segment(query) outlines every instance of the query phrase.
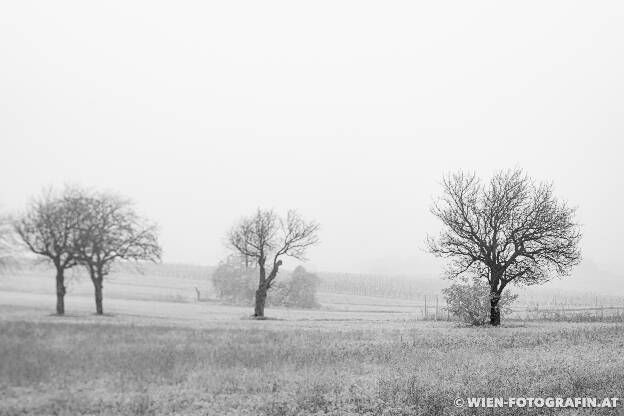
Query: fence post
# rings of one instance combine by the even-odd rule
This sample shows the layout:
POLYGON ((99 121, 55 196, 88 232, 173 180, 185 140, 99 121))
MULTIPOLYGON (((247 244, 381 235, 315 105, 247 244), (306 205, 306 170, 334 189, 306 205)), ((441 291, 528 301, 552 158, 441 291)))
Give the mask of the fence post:
POLYGON ((438 318, 438 296, 436 296, 436 300, 435 315, 435 319, 437 322, 438 318))
POLYGON ((427 319, 427 297, 425 294, 424 299, 424 317, 426 321, 427 319))

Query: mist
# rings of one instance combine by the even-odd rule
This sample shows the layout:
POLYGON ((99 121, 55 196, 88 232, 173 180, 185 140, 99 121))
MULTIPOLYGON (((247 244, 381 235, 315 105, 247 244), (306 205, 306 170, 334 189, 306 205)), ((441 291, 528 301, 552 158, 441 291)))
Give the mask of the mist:
POLYGON ((97 5, 81 2, 15 2, 0 6, 0 141, 0 203, 5 211, 16 212, 45 186, 74 184, 117 191, 134 199, 140 211, 160 224, 165 261, 214 265, 225 256, 224 235, 237 219, 262 207, 283 212, 292 207, 321 224, 321 244, 309 251, 309 267, 318 270, 372 273, 439 273, 439 263, 424 251, 426 234, 435 234, 441 228, 429 211, 443 174, 463 168, 486 178, 497 169, 520 167, 535 179, 553 182, 558 196, 577 208, 583 228, 582 255, 606 270, 620 270, 624 168, 620 162, 624 127, 624 24, 624 6, 615 2, 596 4, 567 2, 508 4, 452 2, 421 5, 409 3, 325 2, 303 5, 290 2, 233 2, 221 3, 109 2, 97 5))

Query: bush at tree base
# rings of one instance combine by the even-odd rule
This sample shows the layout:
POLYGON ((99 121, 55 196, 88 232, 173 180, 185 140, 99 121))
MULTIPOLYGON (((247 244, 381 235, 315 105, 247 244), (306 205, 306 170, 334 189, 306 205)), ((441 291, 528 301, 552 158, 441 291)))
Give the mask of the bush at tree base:
POLYGON ((247 268, 236 259, 228 258, 227 260, 220 262, 212 276, 212 282, 218 298, 229 303, 249 303, 253 300, 258 283, 257 271, 252 268, 247 268))
MULTIPOLYGON (((450 313, 462 321, 472 325, 484 325, 488 323, 490 319, 490 304, 491 294, 490 287, 485 283, 481 281, 476 281, 471 283, 456 283, 447 288, 443 289, 442 292, 446 299, 450 313)), ((505 316, 511 313, 510 305, 517 299, 518 295, 507 292, 503 292, 498 304, 501 312, 501 316, 505 316)))
POLYGON ((317 291, 320 285, 320 278, 316 275, 307 271, 301 266, 297 266, 290 277, 282 282, 278 282, 269 293, 269 300, 270 304, 289 307, 308 308, 319 308, 316 296, 317 291))

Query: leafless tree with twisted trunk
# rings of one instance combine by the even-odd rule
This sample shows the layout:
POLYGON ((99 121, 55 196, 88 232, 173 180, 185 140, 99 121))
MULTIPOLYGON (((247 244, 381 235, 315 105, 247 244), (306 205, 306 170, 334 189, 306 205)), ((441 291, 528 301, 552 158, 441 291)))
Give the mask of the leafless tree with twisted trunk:
POLYGON ((246 259, 253 259, 257 263, 259 271, 259 281, 255 296, 254 318, 263 319, 267 295, 277 276, 283 257, 290 257, 305 261, 306 250, 319 242, 318 236, 319 224, 314 221, 305 221, 297 211, 289 210, 285 218, 281 218, 272 210, 266 210, 258 209, 255 215, 241 219, 241 221, 231 229, 227 237, 227 244, 232 250, 246 259))
POLYGON ((520 169, 496 172, 485 185, 475 174, 460 172, 448 175, 443 181, 443 194, 434 204, 431 211, 443 224, 443 231, 436 237, 427 237, 429 251, 436 256, 449 259, 447 273, 450 278, 469 276, 486 279, 491 291, 490 308, 490 323, 495 326, 500 325, 499 301, 503 290, 510 283, 530 285, 541 284, 557 276, 566 276, 581 259, 579 244, 581 237, 580 227, 574 220, 575 210, 555 197, 552 184, 536 183, 520 169))

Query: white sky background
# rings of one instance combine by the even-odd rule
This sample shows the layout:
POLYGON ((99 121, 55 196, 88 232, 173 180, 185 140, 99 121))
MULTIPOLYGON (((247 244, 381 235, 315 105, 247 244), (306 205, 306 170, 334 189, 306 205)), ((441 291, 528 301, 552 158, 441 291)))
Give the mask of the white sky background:
POLYGON ((284 211, 291 207, 322 223, 321 245, 309 252, 311 267, 322 270, 395 273, 438 272, 437 262, 423 251, 425 235, 440 228, 428 210, 444 173, 459 168, 474 170, 485 177, 498 168, 522 167, 535 178, 554 181, 558 195, 579 208, 578 218, 584 225, 583 256, 617 272, 622 253, 624 169, 622 165, 624 122, 624 4, 620 2, 375 2, 334 0, 309 2, 284 1, 166 2, 147 1, 69 2, 2 2, 0 14, 0 204, 10 211, 19 209, 44 186, 71 183, 116 190, 135 199, 141 211, 161 224, 166 261, 214 264, 224 255, 223 236, 235 220, 261 206, 284 211))

